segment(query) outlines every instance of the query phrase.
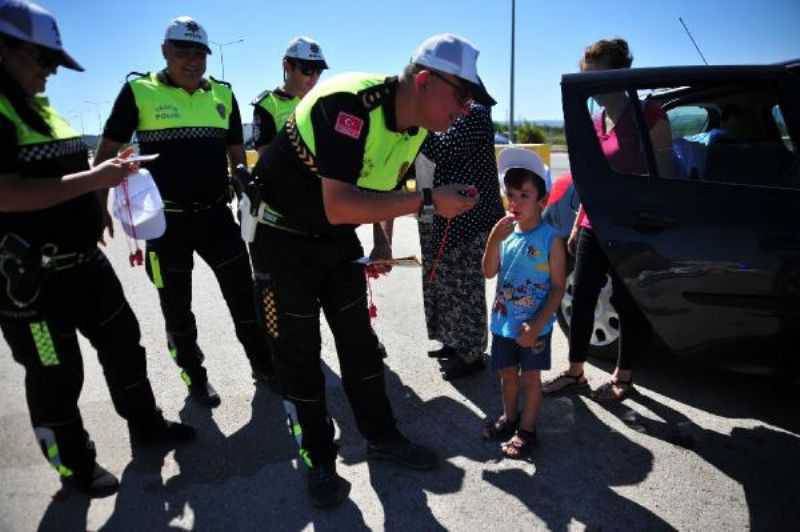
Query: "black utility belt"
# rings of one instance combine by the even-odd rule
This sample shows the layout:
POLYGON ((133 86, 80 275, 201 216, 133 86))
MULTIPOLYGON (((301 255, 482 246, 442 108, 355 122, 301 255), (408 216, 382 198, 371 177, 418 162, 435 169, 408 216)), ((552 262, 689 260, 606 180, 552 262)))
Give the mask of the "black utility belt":
POLYGON ((266 202, 262 202, 258 211, 258 223, 289 233, 299 236, 315 239, 323 238, 330 235, 326 235, 309 231, 303 228, 297 227, 287 221, 285 217, 270 207, 266 202))
POLYGON ((194 213, 201 212, 229 203, 230 197, 228 193, 224 191, 217 199, 210 203, 193 202, 191 203, 182 203, 164 199, 164 213, 194 213))

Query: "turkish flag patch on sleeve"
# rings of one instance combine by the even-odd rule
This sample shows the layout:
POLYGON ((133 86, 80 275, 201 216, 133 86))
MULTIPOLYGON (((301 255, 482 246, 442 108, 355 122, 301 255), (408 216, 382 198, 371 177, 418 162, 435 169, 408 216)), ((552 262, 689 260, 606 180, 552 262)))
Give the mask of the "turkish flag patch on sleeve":
POLYGON ((342 111, 337 116, 335 127, 335 131, 346 136, 356 139, 360 137, 363 127, 364 121, 360 118, 342 111))

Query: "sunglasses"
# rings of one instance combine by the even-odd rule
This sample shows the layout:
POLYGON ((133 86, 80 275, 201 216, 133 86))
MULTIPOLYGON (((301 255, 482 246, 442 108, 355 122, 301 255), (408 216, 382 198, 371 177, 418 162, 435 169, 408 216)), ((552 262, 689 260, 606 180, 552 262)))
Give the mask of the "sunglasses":
POLYGON ((296 68, 305 76, 310 77, 321 74, 322 69, 316 66, 305 64, 296 64, 296 68))
POLYGON ((26 49, 31 58, 43 69, 50 69, 59 66, 62 62, 62 57, 60 52, 52 50, 39 46, 33 44, 26 46, 26 49))
POLYGON ((431 75, 441 80, 454 89, 455 95, 458 102, 461 106, 465 106, 473 99, 469 88, 459 83, 454 82, 445 77, 445 76, 434 70, 430 70, 431 75))

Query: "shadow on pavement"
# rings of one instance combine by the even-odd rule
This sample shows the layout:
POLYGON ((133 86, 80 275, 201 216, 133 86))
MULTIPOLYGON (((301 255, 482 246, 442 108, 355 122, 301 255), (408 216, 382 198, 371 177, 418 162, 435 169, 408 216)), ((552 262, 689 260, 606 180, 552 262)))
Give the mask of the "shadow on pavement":
POLYGON ((654 419, 632 409, 624 403, 606 404, 605 408, 633 429, 650 436, 689 449, 724 474, 742 485, 750 515, 750 530, 759 531, 784 529, 788 523, 800 523, 800 463, 797 459, 800 454, 800 438, 788 433, 761 426, 750 428, 736 427, 728 435, 700 427, 682 413, 643 394, 637 394, 629 399, 646 408, 661 419, 654 419))
POLYGON ((545 400, 538 429, 540 444, 534 452, 531 462, 535 465, 535 472, 529 474, 523 467, 483 472, 483 479, 494 486, 518 498, 531 512, 544 521, 549 530, 559 531, 573 529, 576 521, 585 525, 589 530, 674 530, 670 525, 648 509, 616 492, 612 487, 629 486, 641 483, 652 470, 654 457, 650 451, 609 427, 589 411, 582 396, 563 397, 545 400))
POLYGON ((90 503, 89 499, 80 494, 73 494, 67 488, 63 488, 54 495, 46 511, 39 524, 38 528, 39 532, 60 531, 87 530, 87 516, 90 503))

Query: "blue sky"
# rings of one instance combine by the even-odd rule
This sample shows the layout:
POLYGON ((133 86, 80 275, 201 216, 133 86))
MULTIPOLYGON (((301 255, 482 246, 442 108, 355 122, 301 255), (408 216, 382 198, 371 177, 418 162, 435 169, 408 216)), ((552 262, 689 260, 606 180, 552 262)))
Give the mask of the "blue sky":
MULTIPOLYGON (((82 121, 87 134, 98 130, 98 115, 104 120, 128 72, 157 70, 164 66, 159 47, 167 24, 174 16, 191 15, 207 29, 210 39, 221 43, 243 38, 245 42, 224 47, 225 77, 232 84, 246 122, 251 120, 250 100, 266 88, 273 88, 282 82, 280 61, 288 41, 295 35, 307 34, 320 42, 331 69, 323 77, 346 71, 399 73, 420 41, 435 33, 454 32, 471 40, 481 52, 478 64, 480 75, 499 104, 494 108, 495 119, 507 119, 509 104, 510 26, 511 0, 291 1, 138 0, 134 1, 40 0, 58 19, 65 47, 88 70, 81 74, 62 69, 48 84, 48 94, 56 107, 78 130, 82 121)), ((560 75, 575 70, 584 46, 600 38, 619 35, 628 40, 635 57, 634 66, 698 64, 700 59, 677 19, 682 15, 710 64, 764 63, 800 57, 800 0, 689 0, 615 1, 563 0, 549 1, 517 0, 515 119, 561 119, 560 75)), ((217 50, 208 62, 208 74, 218 78, 222 75, 217 50)))

